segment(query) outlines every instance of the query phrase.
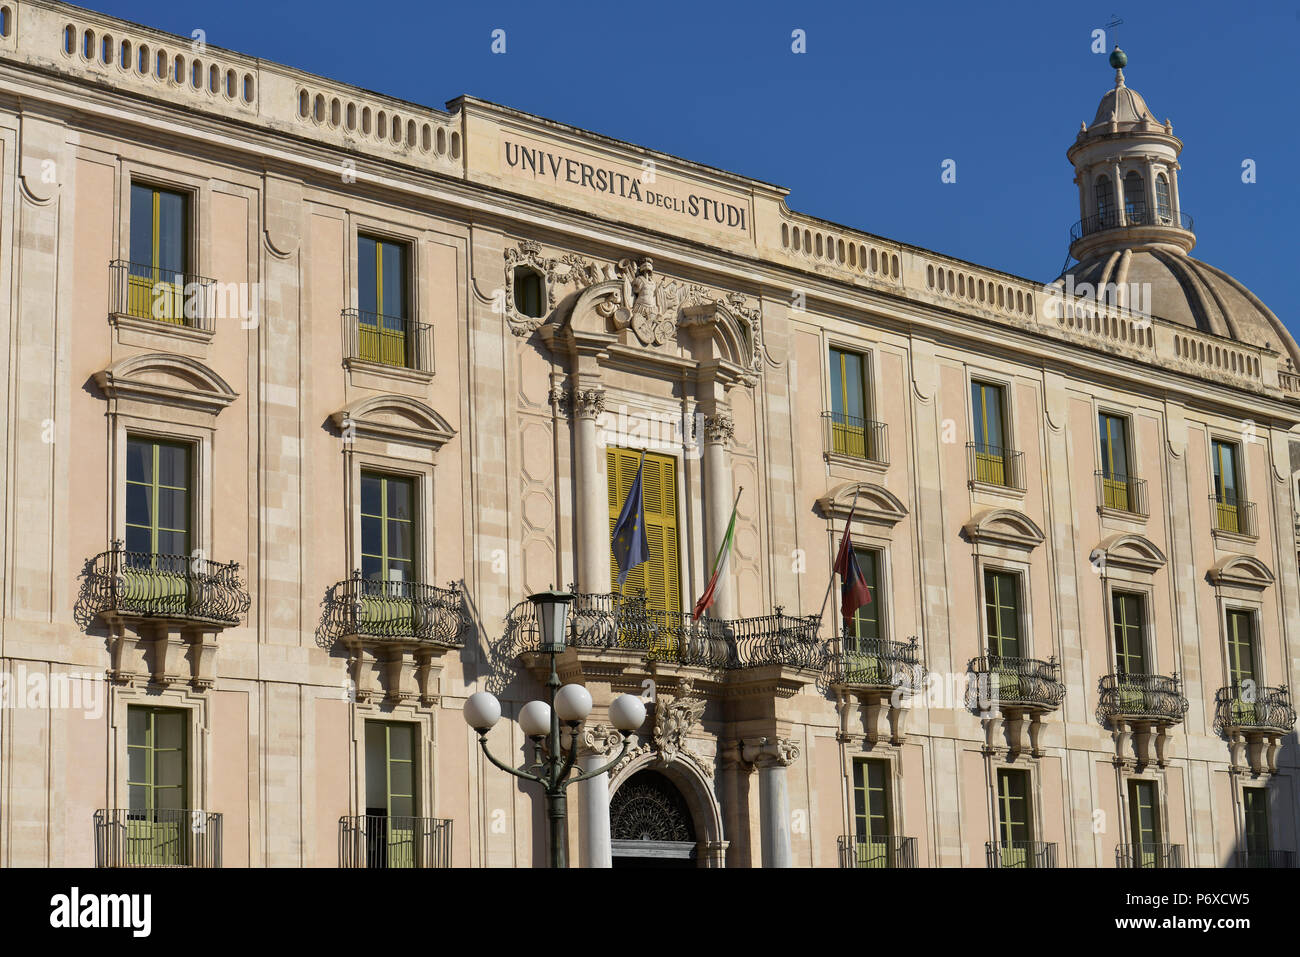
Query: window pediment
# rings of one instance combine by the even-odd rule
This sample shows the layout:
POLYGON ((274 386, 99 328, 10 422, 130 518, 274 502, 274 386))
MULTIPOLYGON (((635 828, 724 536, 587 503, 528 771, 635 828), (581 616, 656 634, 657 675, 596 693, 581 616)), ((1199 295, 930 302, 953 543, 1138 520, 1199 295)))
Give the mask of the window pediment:
POLYGON ((1241 587, 1262 590, 1274 583, 1275 577, 1265 564, 1252 556, 1237 554, 1223 558, 1210 569, 1208 576, 1213 584, 1241 587))
POLYGON ((1135 534, 1120 534, 1108 538, 1099 544, 1090 555, 1090 560, 1095 564, 1100 562, 1107 566, 1116 566, 1152 575, 1167 563, 1166 555, 1152 542, 1143 536, 1135 534))
POLYGON ((1045 540, 1044 533, 1029 517, 1013 509, 991 509, 974 516, 962 529, 972 543, 1006 547, 1030 551, 1045 540))
POLYGON ((239 396, 224 379, 203 363, 190 357, 160 353, 149 353, 128 357, 93 375, 96 384, 109 400, 115 403, 126 400, 175 406, 206 413, 215 416, 239 396))
POLYGON ((819 498, 816 505, 824 516, 847 522, 854 505, 855 496, 857 500, 855 517, 871 524, 893 526, 906 517, 908 512, 901 500, 882 486, 870 483, 847 483, 819 498))
POLYGON ((426 447, 436 451, 453 438, 457 432, 442 416, 429 406, 411 397, 391 395, 381 395, 356 401, 331 415, 332 422, 342 432, 379 441, 426 447))

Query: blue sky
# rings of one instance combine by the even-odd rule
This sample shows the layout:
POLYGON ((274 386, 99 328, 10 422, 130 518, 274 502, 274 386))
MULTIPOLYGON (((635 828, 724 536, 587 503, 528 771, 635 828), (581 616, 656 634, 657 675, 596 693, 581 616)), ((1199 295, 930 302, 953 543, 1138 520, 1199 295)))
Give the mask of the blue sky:
POLYGON ((1194 218, 1199 242, 1194 255, 1240 278, 1300 336, 1300 294, 1293 229, 1300 219, 1300 142, 1294 69, 1300 58, 1300 9, 1294 5, 994 3, 621 3, 556 0, 526 3, 269 0, 92 0, 93 8, 183 35, 202 27, 209 42, 413 101, 439 107, 462 92, 784 186, 792 209, 1035 279, 1054 279, 1065 261, 1069 227, 1078 217, 1078 199, 1065 151, 1114 79, 1104 55, 1090 53, 1091 33, 1120 13, 1118 41, 1130 56, 1126 79, 1185 143, 1180 174, 1181 208, 1194 218), (1240 178, 1244 159, 1255 160, 1257 181, 1247 186, 1240 178), (506 54, 491 53, 491 32, 506 30, 506 54), (791 32, 805 30, 807 53, 791 53, 791 32), (943 160, 957 162, 957 182, 941 183, 943 160))

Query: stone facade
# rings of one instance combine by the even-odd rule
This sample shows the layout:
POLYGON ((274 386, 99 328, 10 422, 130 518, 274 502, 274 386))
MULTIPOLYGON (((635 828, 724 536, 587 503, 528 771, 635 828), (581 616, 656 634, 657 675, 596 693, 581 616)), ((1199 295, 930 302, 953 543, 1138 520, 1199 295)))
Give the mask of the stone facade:
MULTIPOLYGON (((415 728, 413 802, 420 816, 452 821, 451 862, 459 866, 534 866, 546 858, 541 798, 488 764, 459 711, 474 690, 497 691, 510 718, 539 691, 538 663, 515 627, 525 595, 558 584, 592 596, 611 592, 606 444, 665 451, 673 457, 682 611, 703 591, 738 493, 734 550, 712 620, 745 623, 718 641, 726 659, 649 654, 620 640, 566 651, 561 676, 585 684, 597 703, 581 743, 584 768, 609 754, 608 701, 626 690, 654 699, 628 760, 569 802, 571 860, 608 864, 610 803, 633 776, 654 771, 677 793, 699 866, 839 866, 841 836, 854 834, 855 760, 885 760, 891 834, 908 837, 918 866, 984 866, 999 834, 998 769, 1027 772, 1030 834, 1066 866, 1113 866, 1132 834, 1129 780, 1154 782, 1162 837, 1195 866, 1225 866, 1246 846, 1243 788, 1264 789, 1272 849, 1297 851, 1300 769, 1293 728, 1224 726, 1215 694, 1230 683, 1226 612, 1245 609, 1257 625, 1256 672, 1267 687, 1291 686, 1300 673, 1294 445, 1300 394, 1286 334, 1229 336, 1118 306, 1062 309, 1056 288, 815 219, 789 209, 785 190, 465 96, 434 110, 46 0, 16 0, 0 43, 0 266, 3 612, 0 664, 11 694, 0 714, 0 865, 87 866, 96 862, 96 811, 131 807, 128 709, 145 704, 180 710, 187 724, 184 808, 219 813, 224 866, 339 866, 341 820, 367 814, 368 721, 400 722, 415 728), (181 441, 192 453, 188 526, 206 596, 231 593, 231 608, 160 615, 124 602, 114 542, 126 537, 129 436, 181 441), (225 298, 185 324, 130 315, 111 263, 130 259, 132 183, 185 194, 191 267, 225 298), (414 560, 429 627, 379 638, 363 629, 361 477, 374 469, 403 476, 415 491, 414 560), (915 695, 847 667, 826 582, 849 514, 854 544, 878 550, 880 639, 916 649, 915 695), (1114 659, 1111 592, 1118 586, 1146 596, 1149 671, 1178 678, 1188 708, 1174 720, 1098 710, 1114 659), (984 571, 1017 575, 1024 651, 1058 692, 972 701, 963 689, 986 653, 984 571), (407 353, 395 364, 356 346, 360 233, 409 249, 407 353), (864 357, 870 419, 883 425, 867 454, 836 444, 828 356, 836 348, 864 357), (981 473, 972 454, 972 381, 1001 386, 1018 481, 981 473), (1130 422, 1128 473, 1143 479, 1143 508, 1113 507, 1099 481, 1098 413, 1130 422), (1215 529, 1213 441, 1234 438, 1252 523, 1215 529), (102 707, 17 706, 14 690, 33 677, 52 689, 59 676, 90 676, 102 707), (816 644, 801 638, 801 616, 816 616, 816 644)), ((529 745, 512 719, 489 734, 494 754, 520 765, 529 745)), ((1178 142, 1162 129, 1157 162, 1176 165, 1178 142)), ((1141 242, 1161 246, 1160 223, 1145 222, 1141 242)), ((1174 248, 1195 242, 1179 222, 1174 248)))

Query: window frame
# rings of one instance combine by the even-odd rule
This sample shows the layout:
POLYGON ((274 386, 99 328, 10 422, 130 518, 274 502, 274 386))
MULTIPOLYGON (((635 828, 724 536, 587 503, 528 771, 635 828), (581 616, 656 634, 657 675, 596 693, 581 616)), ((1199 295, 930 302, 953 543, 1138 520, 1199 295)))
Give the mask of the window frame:
POLYGON ((888 758, 861 756, 854 756, 851 761, 850 774, 850 805, 851 833, 857 842, 899 835, 894 790, 894 761, 888 758), (885 831, 881 834, 874 834, 871 829, 871 820, 877 816, 871 813, 870 798, 869 772, 872 767, 880 768, 885 777, 879 790, 884 804, 884 815, 885 831), (859 815, 857 800, 859 791, 866 791, 866 815, 859 815), (867 830, 865 834, 858 832, 859 820, 864 817, 867 823, 867 830), (865 787, 858 786, 860 768, 865 787))
POLYGON ((1027 575, 1025 570, 998 562, 981 562, 979 568, 979 586, 980 616, 984 655, 1032 659, 1032 643, 1027 611, 1028 599, 1027 575), (1002 654, 1000 639, 998 652, 993 650, 988 624, 988 605, 987 584, 990 575, 1007 576, 1015 581, 1016 606, 1017 640, 1019 654, 1014 656, 1002 654))
MULTIPOLYGON (((850 546, 856 553, 869 552, 874 554, 876 578, 875 589, 872 593, 873 600, 872 604, 876 606, 877 615, 876 622, 877 640, 893 640, 892 627, 892 618, 889 607, 889 571, 888 548, 886 543, 874 540, 866 540, 850 535, 850 546)), ((842 595, 843 579, 836 573, 836 595, 842 595)), ((841 539, 837 536, 833 539, 832 556, 836 553, 841 539)), ((837 601, 836 618, 842 624, 837 601)), ((857 640, 870 640, 861 638, 856 634, 851 637, 857 640)))
POLYGON ((357 509, 361 522, 361 530, 358 542, 358 553, 364 577, 364 563, 368 554, 365 550, 364 531, 366 513, 364 511, 364 485, 367 478, 377 478, 381 481, 382 513, 380 517, 381 550, 379 556, 382 566, 379 581, 390 581, 388 574, 389 550, 388 546, 389 522, 403 520, 390 518, 387 509, 388 482, 402 483, 408 486, 410 492, 411 516, 407 521, 410 526, 410 559, 396 559, 410 564, 410 576, 403 580, 408 583, 419 583, 423 581, 421 562, 424 525, 420 499, 420 481, 418 476, 386 469, 379 469, 363 465, 360 469, 359 476, 357 509))
POLYGON ((212 447, 215 427, 198 426, 180 422, 161 422, 118 411, 111 414, 113 421, 110 453, 109 540, 126 541, 127 458, 129 439, 135 438, 166 443, 185 444, 190 447, 190 556, 210 557, 213 526, 213 504, 211 496, 213 465, 212 447))
MULTIPOLYGON (((130 450, 133 443, 146 443, 153 451, 153 476, 149 486, 152 493, 152 500, 150 504, 151 523, 148 527, 151 539, 150 547, 145 553, 153 555, 183 555, 187 558, 192 557, 196 550, 194 529, 196 524, 195 475, 196 446, 193 442, 162 437, 152 434, 142 434, 129 429, 126 434, 125 455, 129 464, 130 450), (161 488, 178 488, 178 486, 162 486, 158 475, 159 449, 165 446, 185 449, 188 458, 185 490, 186 498, 186 550, 180 553, 160 552, 158 548, 159 533, 163 531, 174 532, 180 531, 173 528, 163 529, 160 524, 158 509, 158 493, 161 488)), ((125 535, 131 527, 144 528, 142 524, 129 522, 130 514, 130 486, 144 483, 131 481, 128 463, 123 489, 123 540, 127 551, 132 551, 125 535)))
MULTIPOLYGON (((683 546, 683 533, 690 517, 684 513, 681 492, 683 481, 683 457, 670 452, 645 450, 647 462, 653 457, 662 462, 670 462, 673 470, 673 481, 671 490, 665 487, 660 491, 666 502, 671 491, 673 506, 673 537, 675 541, 676 571, 674 588, 676 592, 676 608, 665 594, 668 613, 679 613, 686 607, 688 591, 685 577, 689 561, 683 546)), ((604 483, 607 498, 611 534, 625 500, 621 497, 609 499, 611 477, 609 473, 611 452, 620 452, 639 457, 643 450, 615 444, 606 444, 603 449, 605 454, 600 457, 605 470, 604 483)), ((610 592, 630 596, 634 595, 632 577, 638 574, 645 575, 644 568, 650 561, 637 565, 629 575, 621 590, 618 586, 615 560, 611 548, 609 561, 610 575, 610 592)), ((707 565, 702 568, 703 574, 707 575, 713 556, 706 556, 707 565)), ((666 590, 670 579, 669 569, 665 566, 664 579, 666 590)), ((726 574, 734 578, 735 569, 732 565, 726 574)), ((651 594, 647 582, 645 589, 648 602, 651 594)), ((615 475, 613 479, 617 491, 619 478, 615 475)), ((647 525, 651 521, 647 514, 647 525)))
POLYGON ((1224 602, 1221 618, 1223 633, 1224 674, 1228 685, 1232 687, 1236 684, 1231 623, 1235 615, 1243 615, 1251 623, 1250 648, 1252 661, 1251 678, 1257 687, 1265 686, 1260 626, 1261 612, 1259 606, 1250 606, 1234 601, 1224 602))
POLYGON ((1155 657, 1154 641, 1152 641, 1153 613, 1151 606, 1151 592, 1145 588, 1137 587, 1128 582, 1114 582, 1109 584, 1107 591, 1109 614, 1110 633, 1108 637, 1110 662, 1117 675, 1133 676, 1139 674, 1152 675, 1158 673, 1155 657), (1129 596, 1137 598, 1140 604, 1140 632, 1139 637, 1142 647, 1142 657, 1146 670, 1142 672, 1120 671, 1120 656, 1116 631, 1118 623, 1115 617, 1116 600, 1122 596, 1129 596))

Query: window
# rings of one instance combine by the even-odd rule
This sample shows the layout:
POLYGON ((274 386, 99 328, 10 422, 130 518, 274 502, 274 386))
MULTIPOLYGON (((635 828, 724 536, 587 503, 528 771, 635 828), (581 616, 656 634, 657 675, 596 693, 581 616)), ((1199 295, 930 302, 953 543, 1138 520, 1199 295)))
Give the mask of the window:
POLYGON ((186 556, 191 552, 190 514, 191 450, 187 444, 130 436, 127 442, 126 528, 126 548, 128 552, 157 556, 186 556))
POLYGON ((1140 174, 1135 171, 1130 171, 1123 178, 1125 212, 1128 223, 1145 223, 1146 213, 1146 203, 1144 182, 1140 174))
MULTIPOLYGON (((856 610, 852 628, 851 638, 864 642, 870 642, 881 638, 881 622, 879 598, 879 582, 880 552, 874 549, 855 548, 855 557, 866 581, 871 601, 856 610)), ((860 651, 864 648, 860 644, 857 648, 849 647, 849 651, 860 651)))
POLYGON ((1254 617, 1251 611, 1234 609, 1227 612, 1228 649, 1230 681, 1235 685, 1256 680, 1254 660, 1254 617))
POLYGON ((1259 787, 1247 787, 1242 790, 1245 829, 1246 865, 1253 867, 1272 867, 1268 802, 1267 789, 1259 787))
POLYGON ((535 270, 526 266, 518 266, 514 271, 512 283, 515 309, 521 315, 534 318, 542 316, 544 312, 543 297, 543 277, 535 270))
POLYGON ((1238 446, 1234 443, 1215 439, 1212 443, 1212 465, 1216 510, 1216 528, 1223 531, 1238 532, 1243 531, 1242 512, 1244 501, 1240 495, 1238 446))
POLYGON ((182 710, 137 706, 127 708, 128 810, 125 843, 127 866, 181 865, 187 863, 190 816, 187 810, 187 738, 186 713, 182 710))
POLYGON ((1118 591, 1112 594, 1112 606, 1115 647, 1115 665, 1117 674, 1125 676, 1139 676, 1147 674, 1145 622, 1145 595, 1118 591))
POLYGON ((1007 476, 1004 419, 1004 396, 1002 386, 972 380, 971 386, 974 445, 974 477, 976 481, 999 485, 1007 485, 1007 476))
POLYGON ((185 276, 190 270, 189 241, 189 197, 185 194, 133 182, 130 197, 130 241, 127 308, 129 316, 151 318, 175 324, 185 324, 185 276))
POLYGON ((1155 781, 1131 780, 1129 784, 1129 808, 1131 835, 1133 850, 1131 858, 1133 866, 1143 868, 1159 867, 1164 862, 1160 853, 1161 835, 1155 781))
POLYGON ((412 337, 408 336, 410 279, 409 272, 409 246, 403 244, 360 234, 358 242, 359 357, 365 360, 404 367, 410 365, 409 353, 412 337))
POLYGON ((414 479, 379 473, 361 472, 361 566, 364 579, 391 582, 410 582, 415 580, 414 546, 415 542, 415 516, 414 479))
POLYGON ((366 813, 371 820, 365 830, 367 867, 416 867, 418 821, 416 739, 415 726, 410 724, 367 720, 365 725, 366 813))
POLYGON ((1131 512, 1135 497, 1131 493, 1131 481, 1129 472, 1128 423, 1124 417, 1106 413, 1099 413, 1099 424, 1102 483, 1102 503, 1104 507, 1131 512))
POLYGON ((1170 225, 1173 221, 1169 185, 1168 181, 1164 174, 1158 174, 1155 183, 1155 192, 1158 218, 1161 224, 1170 225))
POLYGON ((1114 226, 1114 216, 1112 188, 1107 176, 1103 175, 1096 180, 1095 191, 1098 226, 1114 226))
POLYGON ((1030 845, 1032 834, 1030 818, 1030 802, 1028 790, 1028 773, 1022 770, 1002 768, 997 770, 998 839, 1001 867, 1029 868, 1035 864, 1030 845))
POLYGON ((888 761, 875 759, 859 759, 853 763, 854 789, 854 838, 856 846, 856 867, 883 868, 893 866, 890 839, 892 831, 889 793, 890 765, 888 761))
MULTIPOLYGON (((625 581, 622 594, 632 596, 644 590, 649 608, 674 613, 681 611, 675 458, 648 452, 645 457, 642 485, 647 539, 650 557, 648 561, 636 567, 625 581)), ((641 456, 636 450, 607 448, 607 471, 611 537, 620 512, 634 482, 641 456)), ((611 550, 611 579, 616 583, 618 574, 611 550)))
POLYGON ((873 438, 868 420, 866 361, 864 355, 833 348, 830 351, 831 396, 831 449, 837 453, 867 459, 876 459, 873 438))
POLYGON ((1020 635, 1019 604, 1019 576, 1010 572, 986 570, 984 574, 985 605, 989 655, 1015 658, 1023 657, 1020 635))

